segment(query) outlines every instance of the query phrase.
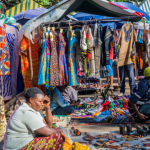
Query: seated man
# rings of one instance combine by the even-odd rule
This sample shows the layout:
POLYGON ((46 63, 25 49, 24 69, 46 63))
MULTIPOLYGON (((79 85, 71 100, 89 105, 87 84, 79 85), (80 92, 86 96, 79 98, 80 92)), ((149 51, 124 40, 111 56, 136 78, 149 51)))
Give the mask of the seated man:
MULTIPOLYGON (((81 102, 78 100, 78 90, 79 86, 73 86, 75 87, 69 86, 66 85, 66 87, 65 85, 63 91, 59 91, 62 93, 64 100, 70 102, 68 103, 75 104, 75 106, 77 102, 81 102)), ((97 106, 99 97, 97 96, 95 100, 90 102, 85 102, 88 104, 96 104, 97 106)))
POLYGON ((138 84, 133 90, 133 91, 129 100, 129 110, 132 116, 134 117, 135 121, 141 122, 139 121, 144 120, 150 119, 150 89, 149 91, 150 87, 150 67, 148 67, 144 70, 144 74, 145 78, 141 80, 138 84))
POLYGON ((59 86, 61 87, 56 87, 53 91, 53 100, 51 102, 50 108, 52 112, 53 115, 68 115, 74 113, 75 109, 74 107, 75 105, 79 105, 79 102, 77 102, 73 104, 72 104, 69 102, 64 100, 63 96, 62 95, 61 91, 64 91, 66 87, 67 86, 59 86))

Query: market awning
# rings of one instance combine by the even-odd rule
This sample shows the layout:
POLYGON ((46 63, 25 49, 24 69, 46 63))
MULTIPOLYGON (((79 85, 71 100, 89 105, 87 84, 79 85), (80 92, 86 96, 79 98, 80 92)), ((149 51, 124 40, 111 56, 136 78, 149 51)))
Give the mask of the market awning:
POLYGON ((139 6, 140 9, 149 14, 150 12, 150 0, 145 0, 142 2, 141 3, 139 6))
POLYGON ((38 17, 34 19, 27 22, 20 31, 20 34, 23 34, 28 38, 32 40, 32 37, 31 32, 41 24, 43 23, 59 21, 60 20, 68 14, 73 11, 77 11, 94 14, 106 16, 115 17, 121 17, 130 16, 135 17, 131 19, 139 19, 140 16, 141 18, 144 14, 134 11, 107 1, 105 0, 64 0, 52 7, 47 10, 38 17))
POLYGON ((32 0, 24 0, 24 1, 15 6, 10 9, 6 11, 6 16, 12 15, 13 16, 14 16, 22 12, 27 10, 34 9, 41 7, 41 8, 44 7, 40 5, 32 0))

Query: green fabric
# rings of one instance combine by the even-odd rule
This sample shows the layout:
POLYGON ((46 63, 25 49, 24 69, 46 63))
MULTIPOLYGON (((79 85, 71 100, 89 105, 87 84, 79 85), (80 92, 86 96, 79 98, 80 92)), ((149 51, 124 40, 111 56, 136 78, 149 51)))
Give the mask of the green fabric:
POLYGON ((12 24, 16 23, 16 21, 14 17, 10 15, 10 16, 7 17, 4 21, 5 24, 12 24))
POLYGON ((6 17, 5 16, 4 14, 0 14, 0 20, 2 20, 6 17))
POLYGON ((55 115, 53 116, 60 117, 67 117, 67 115, 55 115))

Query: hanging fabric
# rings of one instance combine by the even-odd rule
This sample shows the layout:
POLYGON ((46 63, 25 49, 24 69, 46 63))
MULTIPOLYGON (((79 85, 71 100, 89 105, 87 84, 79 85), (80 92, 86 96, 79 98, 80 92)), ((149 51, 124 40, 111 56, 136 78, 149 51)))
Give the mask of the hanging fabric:
POLYGON ((66 43, 63 36, 61 32, 59 34, 59 64, 60 78, 60 86, 62 86, 68 84, 68 71, 66 62, 65 51, 66 43))
POLYGON ((12 93, 12 97, 15 97, 17 94, 17 75, 18 71, 19 59, 19 50, 18 35, 18 30, 13 26, 7 25, 6 28, 7 43, 8 43, 10 54, 10 67, 11 83, 12 93))
POLYGON ((60 75, 59 77, 60 72, 59 71, 59 63, 58 48, 59 44, 58 41, 58 36, 56 32, 52 30, 51 29, 52 36, 50 37, 51 47, 51 54, 50 69, 50 86, 59 86, 60 84, 60 77, 59 79, 60 75))
MULTIPOLYGON (((21 40, 20 48, 21 62, 21 66, 22 74, 24 82, 24 87, 26 88, 30 88, 32 87, 31 74, 30 68, 29 53, 29 48, 28 39, 25 37, 24 36, 22 42, 21 40)), ((38 81, 39 65, 39 56, 38 52, 41 51, 41 48, 38 42, 33 44, 32 43, 31 41, 32 60, 33 68, 33 73, 34 87, 38 87, 41 88, 37 85, 38 81)))
MULTIPOLYGON (((75 60, 75 55, 74 50, 77 40, 72 30, 68 30, 67 33, 68 50, 68 68, 69 84, 67 85, 72 86, 78 85, 77 74, 77 72, 75 60)), ((86 36, 85 34, 84 41, 86 37, 86 36)))
POLYGON ((136 33, 133 27, 133 24, 132 23, 128 23, 123 25, 121 30, 120 33, 117 45, 120 45, 119 55, 118 62, 118 67, 126 65, 129 65, 130 63, 130 58, 132 46, 133 42, 136 42, 137 40, 136 33))

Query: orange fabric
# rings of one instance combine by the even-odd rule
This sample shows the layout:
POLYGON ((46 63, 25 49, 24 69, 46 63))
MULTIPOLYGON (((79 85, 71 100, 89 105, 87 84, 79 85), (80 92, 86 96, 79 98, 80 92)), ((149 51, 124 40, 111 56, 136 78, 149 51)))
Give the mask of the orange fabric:
POLYGON ((63 150, 72 150, 72 145, 69 139, 66 137, 65 143, 63 145, 63 150))
MULTIPOLYGON (((30 68, 29 53, 29 48, 28 39, 24 37, 20 45, 20 49, 21 61, 21 66, 22 74, 24 82, 24 87, 26 88, 30 88, 32 87, 31 74, 30 68), (24 54, 27 52, 27 55, 24 54), (27 50, 26 52, 24 51, 27 50)), ((31 41, 31 53, 32 61, 33 69, 33 73, 34 87, 38 87, 41 88, 36 84, 38 83, 38 79, 39 65, 39 57, 38 52, 40 48, 40 46, 38 42, 34 44, 33 45, 31 41)))

